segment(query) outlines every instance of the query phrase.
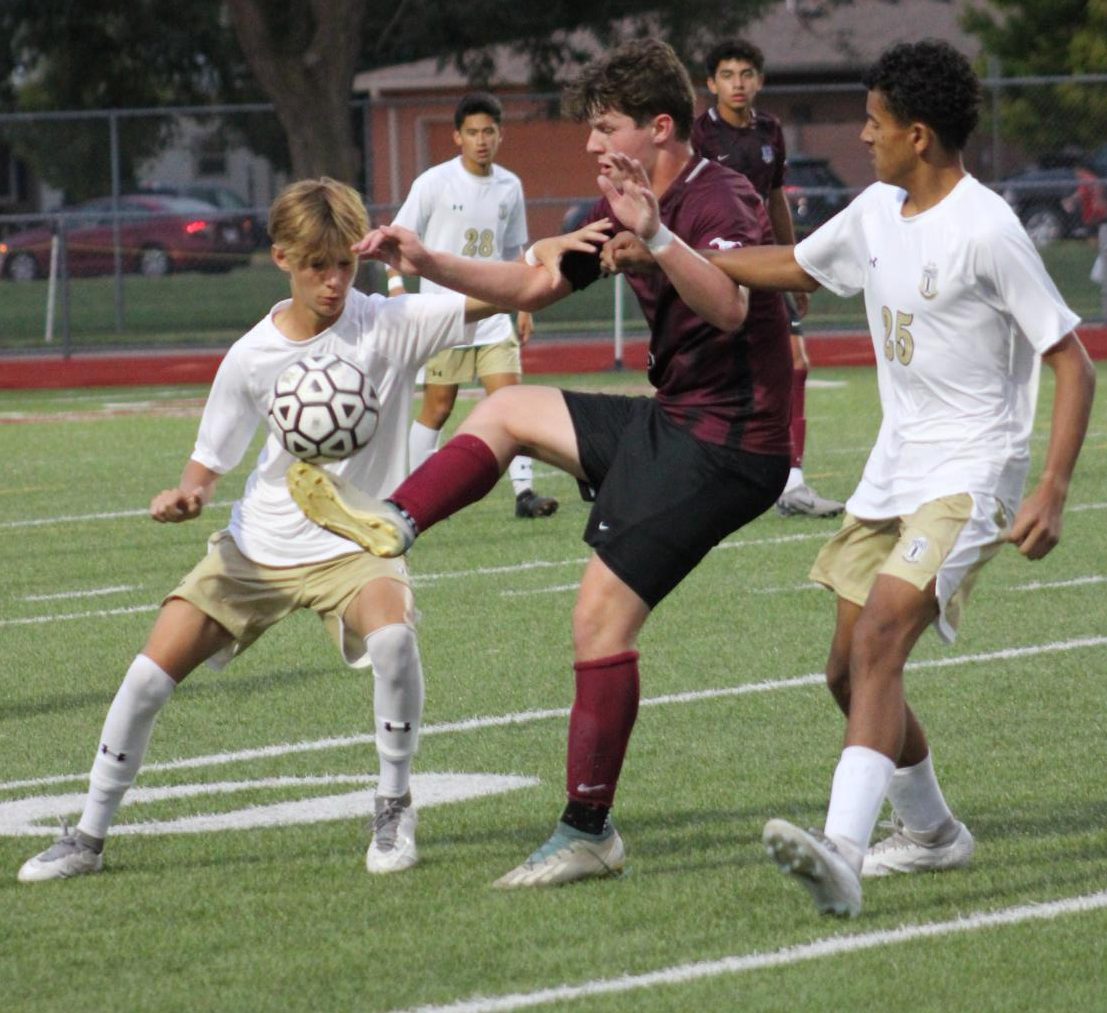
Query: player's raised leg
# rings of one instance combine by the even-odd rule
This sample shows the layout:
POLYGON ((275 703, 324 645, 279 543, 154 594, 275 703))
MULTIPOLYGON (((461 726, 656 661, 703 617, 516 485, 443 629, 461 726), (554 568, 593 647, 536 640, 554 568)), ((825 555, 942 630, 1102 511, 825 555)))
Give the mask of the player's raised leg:
POLYGON ((289 469, 287 480, 291 493, 306 515, 318 524, 380 556, 398 556, 407 550, 419 533, 487 495, 512 459, 522 450, 581 479, 576 438, 562 392, 555 388, 516 385, 499 389, 475 408, 456 436, 413 472, 385 501, 366 496, 320 468, 299 461, 289 469))

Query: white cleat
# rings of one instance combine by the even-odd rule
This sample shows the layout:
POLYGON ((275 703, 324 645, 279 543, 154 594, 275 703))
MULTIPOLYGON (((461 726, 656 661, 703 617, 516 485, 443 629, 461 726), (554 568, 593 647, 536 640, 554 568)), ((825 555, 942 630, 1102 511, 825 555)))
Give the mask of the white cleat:
POLYGON ((75 830, 71 830, 63 819, 61 836, 51 847, 27 860, 20 869, 17 877, 20 882, 39 882, 97 873, 102 870, 103 862, 102 852, 94 849, 89 838, 75 830))
POLYGON ((417 815, 409 792, 399 798, 376 797, 373 825, 373 837, 366 855, 366 866, 369 873, 384 874, 403 871, 415 865, 418 859, 415 837, 417 815))
POLYGON ((348 539, 375 556, 389 558, 402 556, 414 541, 415 533, 412 525, 398 508, 387 500, 378 500, 362 492, 339 477, 305 461, 295 461, 286 472, 286 483, 292 497, 307 517, 313 522, 339 536, 348 539))
POLYGON ((776 504, 776 511, 783 517, 800 515, 823 518, 836 516, 844 510, 844 503, 822 497, 806 484, 801 484, 782 494, 776 504))
POLYGON ((762 840, 767 852, 782 871, 798 879, 810 893, 820 913, 854 918, 860 913, 862 902, 860 876, 834 842, 818 831, 805 831, 784 820, 774 818, 765 824, 762 840))
POLYGON ((963 823, 952 817, 934 831, 923 833, 907 830, 898 818, 892 819, 892 835, 871 846, 865 854, 861 873, 863 877, 877 877, 900 873, 949 870, 963 868, 970 864, 975 848, 974 838, 963 823))
POLYGON ((554 886, 589 878, 609 877, 621 874, 625 863, 625 853, 620 835, 610 824, 605 834, 599 835, 588 834, 559 822, 552 836, 523 863, 496 881, 492 886, 502 889, 554 886))

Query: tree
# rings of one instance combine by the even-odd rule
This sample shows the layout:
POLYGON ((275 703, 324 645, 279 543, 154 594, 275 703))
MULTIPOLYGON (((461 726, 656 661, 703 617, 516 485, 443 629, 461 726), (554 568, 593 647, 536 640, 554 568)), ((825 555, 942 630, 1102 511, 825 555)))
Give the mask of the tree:
MULTIPOLYGON (((990 0, 989 8, 968 9, 962 21, 966 29, 980 38, 984 52, 995 60, 1003 77, 1046 75, 1075 75, 1107 72, 1107 0, 990 0)), ((1107 134, 1107 100, 1101 85, 1092 86, 1071 82, 1048 86, 1034 85, 1016 91, 1006 88, 1003 94, 1001 133, 1036 153, 1054 152, 1066 145, 1086 148, 1102 144, 1107 134)))
MULTIPOLYGON (((366 0, 198 0, 170 5, 158 0, 2 0, 0 16, 0 110, 83 110, 271 100, 287 142, 288 163, 295 177, 325 174, 353 182, 359 174, 350 103, 354 72, 432 56, 454 61, 476 85, 490 83, 492 45, 507 44, 530 57, 534 87, 551 88, 559 69, 593 55, 572 32, 587 31, 603 48, 624 37, 649 34, 669 39, 687 60, 695 60, 724 33, 737 33, 759 13, 782 0, 551 0, 538 4, 506 4, 499 0, 390 0, 388 4, 366 0)), ((107 191, 111 179, 105 134, 100 125, 78 137, 70 126, 62 136, 35 127, 6 129, 10 142, 43 177, 73 198, 107 191)), ((137 165, 167 144, 175 128, 168 116, 164 120, 120 118, 123 185, 133 184, 137 165)), ((262 130, 242 128, 251 145, 263 145, 262 130)))
POLYGON ((228 0, 240 47, 258 83, 271 100, 287 136, 293 174, 298 178, 327 175, 352 183, 356 179, 357 165, 349 107, 367 5, 364 0, 310 0, 306 3, 283 3, 270 0, 228 0))

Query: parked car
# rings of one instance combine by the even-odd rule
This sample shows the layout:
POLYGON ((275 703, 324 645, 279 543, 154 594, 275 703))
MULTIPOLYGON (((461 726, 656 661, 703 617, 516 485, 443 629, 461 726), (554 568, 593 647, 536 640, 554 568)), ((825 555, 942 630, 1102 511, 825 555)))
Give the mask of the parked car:
MULTIPOLYGON (((119 197, 119 236, 123 271, 155 277, 182 270, 225 271, 247 262, 252 244, 245 242, 239 225, 210 204, 190 198, 163 195, 139 194, 119 197)), ((111 197, 94 199, 56 214, 63 215, 67 272, 72 276, 87 276, 112 273, 115 269, 115 239, 113 202, 111 197)), ((51 245, 55 230, 53 223, 7 235, 0 243, 0 275, 18 281, 32 280, 48 274, 51 245)))
POLYGON ((1063 203, 1077 190, 1078 182, 1075 165, 1040 164, 1029 166, 997 183, 997 189, 1016 213, 1036 247, 1043 247, 1059 239, 1071 237, 1081 237, 1087 234, 1077 204, 1067 209, 1063 203))
POLYGON ((850 190, 831 167, 827 159, 798 154, 788 156, 785 178, 784 192, 792 211, 794 227, 797 237, 805 236, 839 212, 849 203, 851 196, 850 190))
POLYGON ((207 182, 195 182, 181 185, 155 184, 143 188, 144 192, 194 198, 210 204, 218 208, 239 225, 243 241, 255 248, 269 246, 269 241, 264 216, 257 214, 238 192, 223 184, 207 182))

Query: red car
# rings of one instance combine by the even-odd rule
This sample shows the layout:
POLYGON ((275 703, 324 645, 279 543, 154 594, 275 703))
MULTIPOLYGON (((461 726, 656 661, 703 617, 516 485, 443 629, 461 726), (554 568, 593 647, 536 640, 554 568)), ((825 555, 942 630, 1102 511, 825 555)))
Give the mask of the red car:
MULTIPOLYGON (((123 271, 155 277, 182 270, 225 271, 248 262, 253 238, 243 236, 239 225, 214 206, 195 199, 161 195, 125 195, 120 197, 118 237, 123 271)), ((67 267, 69 276, 92 276, 115 272, 115 238, 113 204, 111 197, 91 200, 51 216, 54 223, 59 215, 64 217, 67 267)), ((49 270, 51 242, 56 230, 52 225, 36 227, 9 235, 0 240, 0 275, 21 282, 45 276, 49 270)))

